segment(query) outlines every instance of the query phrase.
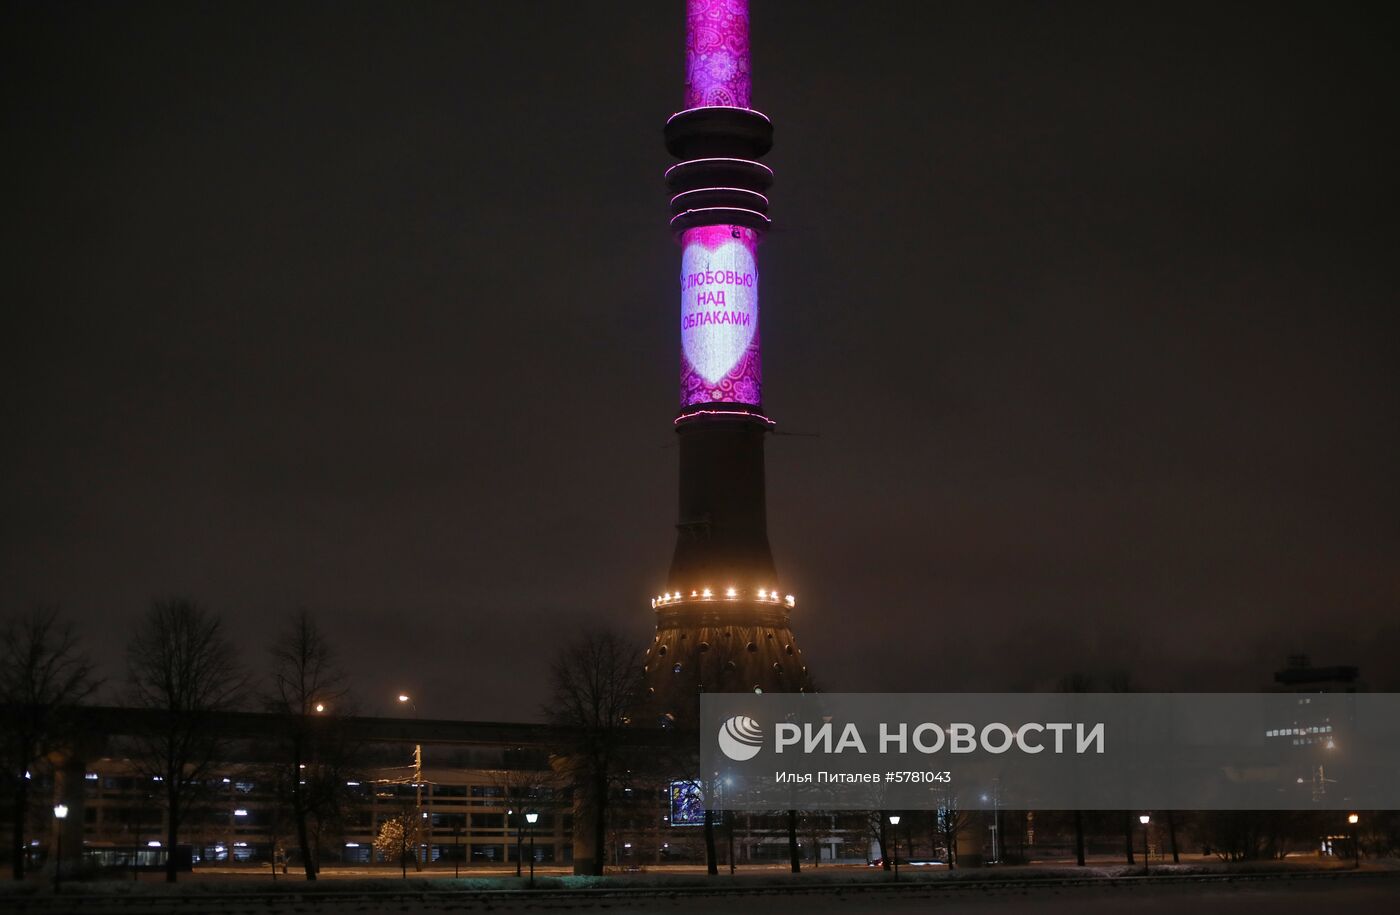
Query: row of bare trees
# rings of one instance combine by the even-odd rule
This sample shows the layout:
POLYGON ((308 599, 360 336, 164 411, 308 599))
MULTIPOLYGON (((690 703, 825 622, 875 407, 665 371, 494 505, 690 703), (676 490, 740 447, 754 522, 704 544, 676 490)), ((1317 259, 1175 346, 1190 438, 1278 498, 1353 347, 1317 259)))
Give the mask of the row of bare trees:
MULTIPOLYGON (((277 805, 290 819, 307 879, 316 879, 322 834, 339 818, 346 799, 344 786, 355 774, 359 752, 343 725, 348 706, 346 678, 323 631, 308 610, 296 612, 270 648, 263 688, 254 688, 219 615, 185 597, 154 601, 135 627, 128 645, 126 678, 120 693, 123 704, 141 713, 124 746, 140 776, 159 786, 158 799, 164 818, 167 882, 176 882, 179 862, 174 852, 191 817, 210 796, 215 768, 229 760, 230 715, 252 708, 273 715, 273 726, 258 739, 258 778, 272 789, 277 805)), ((77 708, 95 695, 100 683, 72 625, 51 608, 41 608, 6 621, 0 646, 0 759, 13 810, 10 850, 13 878, 23 880, 32 773, 53 756, 72 751, 79 740, 77 708)))

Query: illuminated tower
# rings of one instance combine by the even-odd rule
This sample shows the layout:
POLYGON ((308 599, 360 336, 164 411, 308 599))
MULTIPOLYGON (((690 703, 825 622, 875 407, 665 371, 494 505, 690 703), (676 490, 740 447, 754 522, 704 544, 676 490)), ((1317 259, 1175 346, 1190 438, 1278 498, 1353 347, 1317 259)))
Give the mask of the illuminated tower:
POLYGON ((807 688, 806 665, 789 629, 795 599, 776 571, 766 531, 764 441, 774 422, 763 413, 761 390, 758 246, 770 223, 766 195, 774 173, 759 161, 772 147, 772 123, 750 106, 749 0, 687 0, 685 106, 665 124, 666 149, 680 161, 667 170, 672 229, 682 248, 680 275, 680 410, 674 422, 679 444, 679 534, 665 590, 653 599, 657 636, 647 655, 647 686, 657 714, 675 720, 693 715, 701 691, 797 691, 807 688))

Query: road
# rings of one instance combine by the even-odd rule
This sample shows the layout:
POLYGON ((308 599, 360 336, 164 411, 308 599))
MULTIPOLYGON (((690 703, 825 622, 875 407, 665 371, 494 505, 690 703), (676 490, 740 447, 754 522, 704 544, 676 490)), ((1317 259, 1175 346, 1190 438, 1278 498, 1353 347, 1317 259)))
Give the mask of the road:
POLYGON ((1222 913, 1267 912, 1271 915, 1315 915, 1319 912, 1400 912, 1400 874, 1339 874, 1320 877, 1278 877, 1262 880, 1210 880, 1182 882, 1125 881, 1072 885, 937 885, 814 887, 793 886, 717 894, 683 889, 597 895, 567 891, 547 894, 455 893, 325 892, 272 899, 246 893, 227 896, 206 893, 183 898, 88 897, 61 899, 46 896, 0 899, 0 909, 32 913, 74 912, 140 914, 198 912, 210 915, 279 915, 283 913, 357 913, 361 915, 450 912, 605 911, 610 915, 692 915, 761 912, 765 915, 858 915, 864 913, 968 912, 983 915, 1034 911, 1043 915, 1106 915, 1128 911, 1136 915, 1218 915, 1222 913))

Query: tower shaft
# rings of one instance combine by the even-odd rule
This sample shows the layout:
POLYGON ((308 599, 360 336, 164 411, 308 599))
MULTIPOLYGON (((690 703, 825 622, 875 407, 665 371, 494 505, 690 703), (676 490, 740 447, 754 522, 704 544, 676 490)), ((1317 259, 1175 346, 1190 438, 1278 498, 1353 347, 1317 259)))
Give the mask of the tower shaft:
POLYGON ((680 454, 677 542, 664 592, 653 599, 657 629, 647 660, 647 684, 654 708, 665 720, 686 720, 695 714, 703 691, 795 691, 807 688, 806 670, 789 628, 795 599, 779 580, 767 536, 764 443, 773 422, 763 413, 757 249, 769 224, 767 195, 773 172, 759 160, 772 148, 772 123, 751 106, 748 0, 687 0, 686 108, 668 119, 665 134, 668 151, 680 161, 665 172, 671 197, 671 226, 682 248, 680 410, 675 422, 680 454))

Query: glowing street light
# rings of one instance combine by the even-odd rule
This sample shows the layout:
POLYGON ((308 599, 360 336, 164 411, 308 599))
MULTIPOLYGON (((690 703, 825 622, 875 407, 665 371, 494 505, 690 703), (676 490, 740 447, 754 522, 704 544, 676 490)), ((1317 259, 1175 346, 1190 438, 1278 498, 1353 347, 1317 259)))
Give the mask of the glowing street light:
POLYGON ((53 807, 54 816, 58 821, 54 878, 54 889, 57 894, 60 887, 62 863, 63 858, 62 851, 63 827, 69 811, 67 806, 60 803, 53 807))
POLYGON ((319 702, 314 705, 315 712, 320 713, 324 713, 326 707, 324 703, 319 702))
MULTIPOLYGON (((415 743, 414 756, 415 809, 425 818, 427 814, 423 811, 422 794, 422 752, 420 743, 415 743)), ((407 707, 416 714, 416 705, 408 693, 399 693, 396 698, 401 707, 407 707)), ((422 852, 421 843, 415 839, 414 846, 415 869, 421 870, 422 862, 422 852)), ((421 831, 421 823, 417 829, 421 831)))
MULTIPOLYGON (((894 872, 894 881, 898 881, 898 856, 897 852, 898 844, 897 835, 895 835, 893 842, 895 853, 892 857, 894 872)), ((901 816, 897 814, 891 814, 888 819, 892 827, 897 827, 901 820, 901 816)), ((886 855, 890 854, 890 849, 882 849, 886 855)))
POLYGON ((1148 828, 1151 819, 1149 814, 1144 813, 1139 816, 1139 822, 1143 825, 1144 847, 1144 874, 1148 875, 1150 871, 1149 857, 1148 828))
MULTIPOLYGON (((522 876, 522 859, 523 827, 518 818, 516 821, 517 832, 516 839, 516 866, 517 864, 516 877, 522 876)), ((508 839, 508 832, 512 816, 515 816, 516 812, 513 808, 506 811, 506 836, 508 839)))
POLYGON ((539 816, 537 811, 531 810, 524 815, 530 828, 530 867, 529 886, 533 889, 534 881, 535 859, 535 830, 534 828, 539 816))
POLYGON ((1353 847, 1353 868, 1359 868, 1359 839, 1358 832, 1359 814, 1354 812, 1348 815, 1348 822, 1351 827, 1353 847))

